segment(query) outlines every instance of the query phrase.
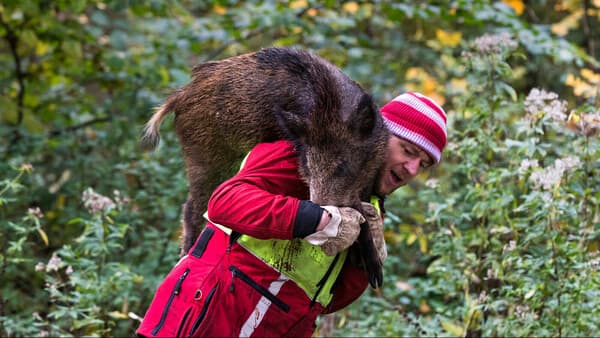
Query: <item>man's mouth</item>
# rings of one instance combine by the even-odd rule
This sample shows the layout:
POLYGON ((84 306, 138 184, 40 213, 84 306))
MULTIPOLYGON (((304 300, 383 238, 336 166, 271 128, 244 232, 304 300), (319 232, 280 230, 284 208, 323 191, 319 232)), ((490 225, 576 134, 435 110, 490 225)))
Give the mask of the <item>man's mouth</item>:
POLYGON ((402 182, 402 178, 395 172, 392 169, 390 172, 395 184, 398 184, 402 182))

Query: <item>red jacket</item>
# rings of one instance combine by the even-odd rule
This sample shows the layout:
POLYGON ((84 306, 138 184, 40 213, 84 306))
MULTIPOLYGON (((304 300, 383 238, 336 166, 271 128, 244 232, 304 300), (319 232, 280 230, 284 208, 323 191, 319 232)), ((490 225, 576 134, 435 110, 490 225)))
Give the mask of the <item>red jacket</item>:
MULTIPOLYGON (((270 143, 261 143, 253 149, 246 160, 244 166, 238 174, 221 185, 215 190, 209 201, 208 208, 209 220, 219 224, 226 224, 234 231, 262 239, 293 239, 295 227, 304 225, 298 219, 301 202, 309 199, 309 187, 300 177, 298 171, 298 157, 292 142, 283 140, 270 143)), ((368 280, 364 271, 346 262, 334 290, 334 297, 330 305, 325 309, 325 313, 335 312, 350 304, 362 294, 368 285, 368 280)))
MULTIPOLYGON (((309 299, 304 290, 291 280, 255 256, 209 221, 187 255, 180 260, 160 284, 137 332, 138 336, 149 337, 166 336, 170 337, 233 336, 253 337, 272 336, 310 337, 314 330, 315 319, 319 314, 337 311, 358 298, 364 291, 368 283, 366 273, 346 261, 332 289, 333 297, 327 308, 309 299)), ((259 144, 252 150, 242 170, 215 190, 208 204, 208 217, 213 223, 226 225, 235 232, 262 239, 291 239, 305 236, 313 232, 321 217, 322 209, 308 200, 308 186, 299 178, 297 156, 292 143, 285 141, 259 144)))

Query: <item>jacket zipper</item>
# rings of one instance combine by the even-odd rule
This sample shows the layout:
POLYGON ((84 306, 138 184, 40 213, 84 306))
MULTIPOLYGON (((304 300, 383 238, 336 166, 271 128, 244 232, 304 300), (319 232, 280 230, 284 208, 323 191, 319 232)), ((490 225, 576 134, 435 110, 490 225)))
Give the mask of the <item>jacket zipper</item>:
POLYGON ((317 289, 318 288, 311 302, 310 306, 312 307, 315 303, 317 299, 318 295, 319 295, 332 272, 334 267, 336 264, 339 258, 340 254, 338 253, 328 268, 328 269, 325 274, 321 279, 316 285, 317 289))
POLYGON ((159 322, 152 332, 153 335, 156 335, 163 326, 170 308, 171 304, 174 299, 174 297, 180 293, 182 283, 190 272, 190 270, 188 267, 179 278, 175 285, 173 290, 164 309, 159 322))
POLYGON ((207 297, 200 313, 198 317, 194 322, 191 329, 189 334, 188 337, 192 337, 192 336, 202 322, 207 312, 209 306, 211 302, 213 296, 218 286, 218 284, 216 284, 209 293, 207 297))
POLYGON ((181 322, 177 332, 176 337, 181 337, 182 330, 186 324, 187 318, 189 315, 192 309, 192 307, 190 307, 185 313, 183 318, 181 322))
POLYGON ((290 306, 282 301, 274 295, 267 289, 258 284, 238 268, 234 266, 230 266, 229 269, 232 273, 232 279, 231 284, 229 289, 232 293, 234 290, 234 281, 235 277, 240 278, 244 282, 257 291, 286 313, 290 311, 290 306))

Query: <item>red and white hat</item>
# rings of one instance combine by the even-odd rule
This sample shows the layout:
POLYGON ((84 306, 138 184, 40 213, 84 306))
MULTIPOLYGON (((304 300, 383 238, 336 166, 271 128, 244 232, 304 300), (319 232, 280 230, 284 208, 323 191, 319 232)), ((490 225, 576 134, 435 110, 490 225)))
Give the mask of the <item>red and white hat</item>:
POLYGON ((407 140, 419 146, 433 157, 437 164, 440 160, 442 151, 447 142, 446 119, 446 114, 442 107, 435 103, 431 98, 415 92, 407 92, 398 96, 381 108, 381 113, 388 128, 394 135, 407 140))

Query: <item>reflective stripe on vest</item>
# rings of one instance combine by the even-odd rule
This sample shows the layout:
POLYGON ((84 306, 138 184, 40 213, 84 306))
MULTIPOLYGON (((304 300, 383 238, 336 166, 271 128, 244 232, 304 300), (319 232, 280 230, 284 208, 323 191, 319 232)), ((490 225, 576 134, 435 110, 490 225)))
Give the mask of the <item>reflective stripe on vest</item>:
MULTIPOLYGON (((302 289, 311 300, 315 300, 325 307, 329 304, 333 296, 331 289, 344 264, 348 250, 341 251, 338 257, 325 255, 321 248, 298 238, 290 240, 272 239, 258 239, 242 233, 237 242, 255 256, 279 272, 285 275, 295 282, 302 289)), ((225 226, 210 221, 205 213, 205 218, 227 234, 231 234, 232 230, 225 226)))

